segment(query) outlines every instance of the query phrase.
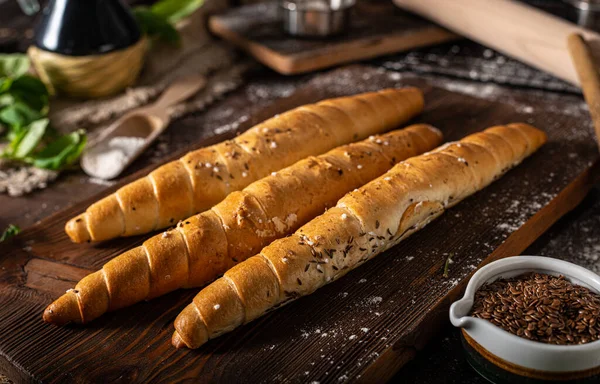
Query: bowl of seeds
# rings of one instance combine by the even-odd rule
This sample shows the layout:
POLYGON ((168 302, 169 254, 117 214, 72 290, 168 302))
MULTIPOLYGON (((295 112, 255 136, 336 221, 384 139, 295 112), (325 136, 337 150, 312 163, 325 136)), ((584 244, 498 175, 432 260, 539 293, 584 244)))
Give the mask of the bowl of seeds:
POLYGON ((467 359, 478 372, 495 383, 536 383, 548 380, 560 380, 581 383, 600 383, 600 276, 584 268, 562 260, 537 256, 515 256, 493 262, 483 267, 474 274, 468 284, 463 298, 453 303, 450 309, 450 320, 454 326, 461 328, 463 345, 467 353, 467 359))

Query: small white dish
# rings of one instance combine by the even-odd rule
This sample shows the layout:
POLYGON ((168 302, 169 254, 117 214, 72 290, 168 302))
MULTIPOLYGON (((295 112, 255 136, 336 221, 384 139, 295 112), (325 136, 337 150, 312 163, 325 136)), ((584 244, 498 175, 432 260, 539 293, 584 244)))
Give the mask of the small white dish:
POLYGON ((476 272, 469 281, 463 298, 453 303, 450 309, 450 320, 454 326, 461 328, 466 342, 487 360, 497 366, 514 374, 538 379, 557 378, 571 379, 592 376, 600 371, 600 340, 580 345, 556 345, 533 341, 514 335, 483 319, 472 317, 468 315, 473 305, 475 293, 483 284, 492 282, 501 278, 509 278, 529 272, 538 272, 557 276, 562 275, 574 284, 586 287, 595 292, 600 293, 600 276, 584 268, 568 262, 552 258, 536 256, 515 256, 496 261, 486 265, 476 272))

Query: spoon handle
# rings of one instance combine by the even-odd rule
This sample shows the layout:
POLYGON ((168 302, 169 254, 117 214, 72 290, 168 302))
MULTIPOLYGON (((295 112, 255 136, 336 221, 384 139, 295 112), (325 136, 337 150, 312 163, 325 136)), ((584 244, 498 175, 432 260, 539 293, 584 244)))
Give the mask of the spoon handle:
POLYGON ((167 88, 162 94, 158 100, 154 103, 153 108, 166 108, 176 104, 185 100, 192 96, 206 85, 206 77, 199 75, 192 76, 184 77, 177 80, 169 86, 167 88))

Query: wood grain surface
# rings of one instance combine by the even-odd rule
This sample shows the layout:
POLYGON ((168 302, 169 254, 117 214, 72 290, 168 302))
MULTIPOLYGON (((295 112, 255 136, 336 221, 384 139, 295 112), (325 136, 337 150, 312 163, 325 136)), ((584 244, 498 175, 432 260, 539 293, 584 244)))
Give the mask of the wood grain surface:
POLYGON ((209 19, 209 27, 212 32, 222 38, 231 42, 252 55, 261 62, 282 74, 294 74, 308 72, 358 60, 362 60, 408 49, 457 39, 456 35, 419 17, 402 11, 389 2, 374 2, 358 1, 352 12, 350 24, 345 34, 324 39, 295 38, 284 33, 280 16, 279 2, 271 1, 232 9, 223 14, 214 16, 209 19))
MULTIPOLYGON (((94 270, 121 252, 143 242, 143 237, 121 239, 96 245, 71 245, 63 231, 64 222, 95 199, 90 199, 51 216, 0 247, 0 370, 16 381, 67 382, 275 382, 345 382, 357 380, 371 383, 388 379, 447 322, 447 307, 462 289, 466 278, 483 262, 520 253, 548 227, 580 201, 591 186, 591 178, 598 156, 588 115, 577 96, 557 107, 556 99, 542 93, 518 92, 491 99, 488 91, 469 97, 470 88, 454 82, 451 88, 444 83, 363 66, 352 66, 316 76, 290 96, 283 98, 261 110, 239 125, 240 130, 283 110, 328 97, 406 85, 420 86, 426 94, 426 110, 418 120, 438 126, 450 141, 495 124, 524 120, 548 132, 549 142, 540 151, 486 189, 463 201, 411 238, 334 283, 194 351, 176 350, 169 345, 173 319, 199 290, 180 291, 109 314, 88 325, 59 328, 42 323, 41 316, 44 307, 88 271, 94 270), (441 274, 448 255, 454 260, 446 279, 441 274)), ((235 133, 229 132, 195 144, 208 145, 235 133)))

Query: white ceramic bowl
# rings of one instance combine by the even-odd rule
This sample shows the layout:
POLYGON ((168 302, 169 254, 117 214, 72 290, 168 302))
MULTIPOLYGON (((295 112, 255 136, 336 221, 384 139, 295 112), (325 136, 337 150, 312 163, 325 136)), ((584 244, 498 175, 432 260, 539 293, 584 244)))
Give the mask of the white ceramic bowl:
POLYGON ((483 267, 474 274, 468 284, 463 298, 453 303, 450 309, 450 320, 454 326, 462 328, 464 332, 481 347, 489 353, 500 360, 493 361, 480 350, 478 351, 487 359, 505 369, 509 366, 522 367, 524 372, 543 372, 551 374, 566 374, 584 371, 595 371, 600 365, 600 340, 580 345, 556 345, 533 341, 514 335, 483 319, 468 316, 473 304, 475 292, 486 282, 492 282, 501 278, 508 278, 529 272, 536 272, 554 275, 562 275, 574 284, 586 287, 600 294, 600 276, 584 268, 568 262, 551 258, 536 256, 514 256, 493 262, 483 267))

